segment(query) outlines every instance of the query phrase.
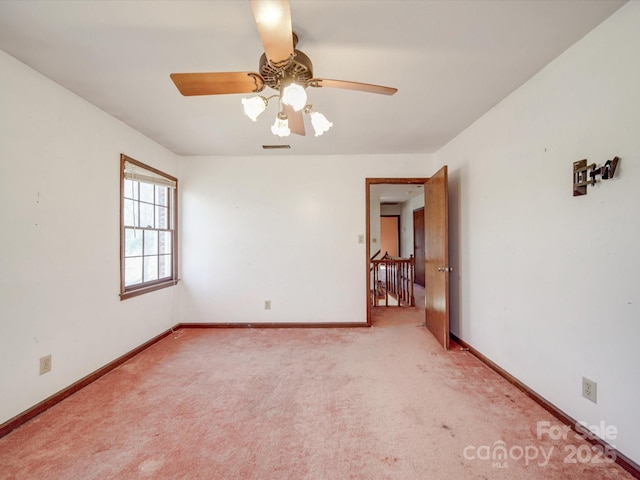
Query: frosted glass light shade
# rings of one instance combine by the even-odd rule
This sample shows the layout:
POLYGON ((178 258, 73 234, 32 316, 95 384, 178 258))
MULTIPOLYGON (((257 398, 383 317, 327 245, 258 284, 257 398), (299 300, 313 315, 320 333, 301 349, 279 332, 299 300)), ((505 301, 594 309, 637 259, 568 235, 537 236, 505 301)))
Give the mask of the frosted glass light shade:
POLYGON ((333 125, 333 123, 328 121, 326 117, 322 113, 312 111, 310 114, 311 120, 312 125, 314 129, 316 137, 321 135, 325 132, 329 130, 333 125))
POLYGON ((300 111, 305 105, 307 100, 307 96, 304 88, 298 84, 294 83, 291 83, 283 89, 282 94, 282 102, 287 105, 291 106, 295 111, 300 111))
POLYGON ((242 103, 244 107, 244 112, 253 122, 257 121, 257 117, 266 109, 267 103, 267 99, 262 96, 257 96, 249 98, 242 98, 242 103))
POLYGON ((272 133, 280 137, 288 136, 290 133, 290 129, 288 126, 288 119, 287 115, 283 112, 279 112, 274 123, 271 128, 272 133))

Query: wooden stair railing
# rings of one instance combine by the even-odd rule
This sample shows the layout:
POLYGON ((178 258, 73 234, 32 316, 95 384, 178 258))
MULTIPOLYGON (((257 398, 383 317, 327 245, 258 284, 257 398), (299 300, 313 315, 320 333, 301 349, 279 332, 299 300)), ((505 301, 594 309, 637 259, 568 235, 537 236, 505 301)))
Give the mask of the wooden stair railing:
POLYGON ((390 256, 387 251, 382 258, 375 260, 371 260, 371 270, 373 274, 373 279, 371 298, 373 306, 380 306, 380 300, 384 300, 384 305, 389 307, 389 297, 395 298, 397 306, 415 306, 414 285, 414 259, 412 255, 408 259, 390 256), (381 274, 383 269, 384 275, 381 274))

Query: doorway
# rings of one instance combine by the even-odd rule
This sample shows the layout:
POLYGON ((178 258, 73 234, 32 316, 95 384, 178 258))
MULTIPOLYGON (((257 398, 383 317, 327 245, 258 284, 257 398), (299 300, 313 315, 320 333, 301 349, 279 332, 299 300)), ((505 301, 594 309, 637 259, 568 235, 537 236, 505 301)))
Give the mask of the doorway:
MULTIPOLYGON (((399 187, 411 194, 410 187, 422 188, 422 196, 423 232, 424 258, 419 262, 424 268, 424 313, 421 321, 445 349, 449 349, 449 274, 452 270, 448 262, 448 166, 444 166, 430 178, 390 178, 366 179, 366 275, 367 325, 372 326, 372 300, 376 294, 372 289, 372 252, 379 253, 380 226, 382 197, 385 187, 395 187, 396 193, 399 187)), ((409 213, 411 228, 413 230, 414 217, 420 226, 419 209, 419 206, 413 206, 409 213)), ((401 252, 405 253, 414 250, 413 244, 410 249, 405 249, 405 240, 400 236, 401 252)), ((401 231, 405 232, 407 223, 401 217, 401 231)), ((411 243, 420 242, 420 236, 415 240, 411 231, 411 243)), ((376 312, 380 308, 389 308, 376 306, 376 312)), ((420 253, 420 245, 416 251, 420 253)))
MULTIPOLYGON (((368 178, 366 182, 366 216, 367 286, 367 324, 371 326, 371 298, 374 279, 372 277, 371 260, 374 255, 381 256, 388 250, 389 255, 408 259, 413 253, 413 209, 424 207, 424 185, 427 180, 426 178, 368 178), (398 247, 398 252, 395 256, 386 246, 383 231, 383 223, 396 221, 394 220, 385 220, 393 216, 398 219, 398 226, 389 228, 390 232, 395 228, 398 247)), ((416 295, 416 305, 420 308, 424 308, 424 301, 418 302, 418 295, 416 295)), ((420 296, 424 297, 423 289, 420 296)))

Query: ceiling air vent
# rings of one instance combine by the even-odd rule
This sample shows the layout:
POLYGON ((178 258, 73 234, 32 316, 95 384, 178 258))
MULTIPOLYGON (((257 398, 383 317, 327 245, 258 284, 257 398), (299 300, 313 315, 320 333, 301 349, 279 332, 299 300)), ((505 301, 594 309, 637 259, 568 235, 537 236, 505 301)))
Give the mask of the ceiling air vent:
POLYGON ((262 148, 266 150, 275 149, 289 149, 292 147, 289 145, 263 145, 262 148))

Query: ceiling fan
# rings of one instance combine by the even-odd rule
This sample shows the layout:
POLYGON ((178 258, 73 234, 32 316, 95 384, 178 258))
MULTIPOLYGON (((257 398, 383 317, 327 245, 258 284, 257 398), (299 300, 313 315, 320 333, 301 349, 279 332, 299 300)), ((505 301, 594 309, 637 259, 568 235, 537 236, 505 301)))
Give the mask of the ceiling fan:
POLYGON ((264 50, 259 62, 259 73, 251 72, 173 73, 169 75, 183 96, 253 93, 262 92, 267 86, 279 92, 269 97, 260 95, 242 99, 245 114, 254 121, 266 108, 270 99, 278 98, 280 107, 277 117, 271 129, 274 134, 283 137, 292 132, 301 135, 305 135, 303 112, 309 115, 317 137, 333 126, 321 113, 313 110, 312 106, 307 104, 306 87, 320 88, 325 87, 347 89, 387 95, 394 95, 396 88, 357 82, 317 78, 313 76, 313 66, 308 56, 295 48, 298 41, 297 35, 293 33, 289 0, 249 0, 264 50))

